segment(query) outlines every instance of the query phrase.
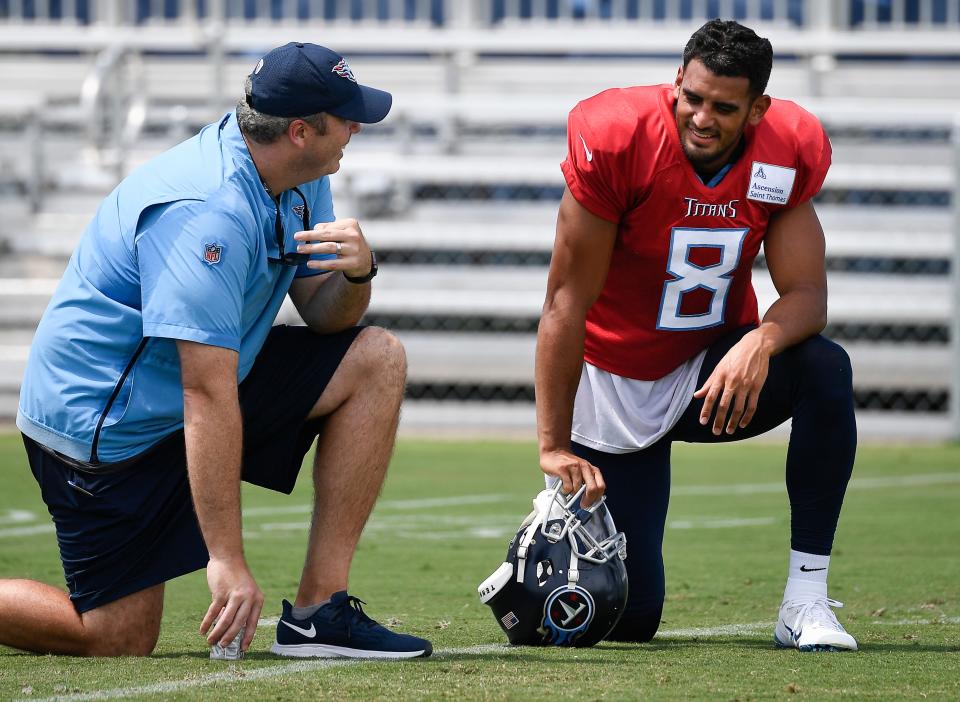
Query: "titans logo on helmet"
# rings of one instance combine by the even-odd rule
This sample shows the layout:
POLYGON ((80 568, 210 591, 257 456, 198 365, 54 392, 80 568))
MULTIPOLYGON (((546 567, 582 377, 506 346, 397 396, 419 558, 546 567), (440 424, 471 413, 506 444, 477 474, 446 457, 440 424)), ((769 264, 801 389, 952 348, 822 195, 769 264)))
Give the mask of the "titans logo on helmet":
POLYGON ((592 621, 595 609, 593 598, 588 592, 579 586, 570 587, 564 586, 553 591, 548 597, 544 606, 544 615, 541 629, 545 643, 560 646, 571 646, 582 633, 586 631, 592 621))

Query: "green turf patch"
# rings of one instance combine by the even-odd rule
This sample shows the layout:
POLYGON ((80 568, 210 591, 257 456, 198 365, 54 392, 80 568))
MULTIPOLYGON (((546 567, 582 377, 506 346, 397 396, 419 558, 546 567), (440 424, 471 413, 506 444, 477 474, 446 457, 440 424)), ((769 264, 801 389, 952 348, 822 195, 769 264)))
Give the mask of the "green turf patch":
MULTIPOLYGON (((772 629, 787 564, 789 517, 783 478, 784 448, 777 445, 675 446, 674 486, 665 545, 668 596, 660 636, 647 645, 606 644, 587 650, 508 648, 488 609, 479 603, 475 588, 502 560, 507 542, 542 484, 533 443, 403 441, 399 445, 384 493, 364 535, 354 563, 350 590, 367 601, 370 615, 401 630, 431 638, 438 653, 434 658, 400 663, 288 660, 269 655, 273 625, 261 626, 249 657, 241 663, 212 662, 197 627, 209 600, 203 572, 169 583, 163 629, 156 653, 149 659, 93 660, 35 656, 0 647, 0 699, 93 699, 104 694, 161 699, 229 698, 346 700, 415 699, 712 699, 960 699, 960 568, 957 557, 960 534, 960 447, 862 447, 839 527, 831 572, 831 595, 847 604, 838 614, 863 647, 859 653, 806 655, 772 648, 772 629)), ((51 524, 16 435, 0 435, 0 461, 5 479, 0 496, 0 577, 29 577, 62 586, 63 579, 51 524)), ((248 558, 267 599, 263 617, 277 617, 280 599, 294 596, 305 546, 311 489, 303 480, 291 497, 246 487, 244 528, 248 558)))

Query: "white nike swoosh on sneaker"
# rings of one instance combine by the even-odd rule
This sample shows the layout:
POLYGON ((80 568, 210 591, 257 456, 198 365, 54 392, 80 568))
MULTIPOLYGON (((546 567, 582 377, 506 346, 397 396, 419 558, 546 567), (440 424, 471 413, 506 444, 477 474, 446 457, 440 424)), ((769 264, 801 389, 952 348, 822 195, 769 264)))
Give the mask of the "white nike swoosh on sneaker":
POLYGON ((309 629, 299 627, 286 621, 281 619, 281 623, 287 626, 297 632, 306 637, 314 637, 316 633, 315 625, 311 622, 309 629))
POLYGON ((593 157, 593 153, 588 147, 581 133, 578 132, 578 135, 583 145, 586 156, 586 161, 591 162, 593 157))

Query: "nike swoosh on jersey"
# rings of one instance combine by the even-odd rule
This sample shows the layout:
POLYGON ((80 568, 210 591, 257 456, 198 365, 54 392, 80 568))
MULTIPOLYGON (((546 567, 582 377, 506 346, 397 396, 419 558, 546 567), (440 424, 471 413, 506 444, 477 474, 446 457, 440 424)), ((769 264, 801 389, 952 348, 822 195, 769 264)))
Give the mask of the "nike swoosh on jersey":
POLYGON ((316 632, 315 625, 311 622, 309 629, 299 627, 286 621, 281 619, 281 623, 282 623, 300 634, 306 637, 311 638, 315 636, 316 632))
POLYGON ((587 161, 591 162, 593 157, 593 153, 588 147, 581 133, 578 132, 578 135, 583 145, 587 161))

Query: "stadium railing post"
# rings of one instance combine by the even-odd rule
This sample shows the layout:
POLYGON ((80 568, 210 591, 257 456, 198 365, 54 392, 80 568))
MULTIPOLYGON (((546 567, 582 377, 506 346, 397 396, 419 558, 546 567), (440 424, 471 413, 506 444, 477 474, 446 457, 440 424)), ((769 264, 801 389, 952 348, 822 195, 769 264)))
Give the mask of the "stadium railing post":
POLYGON ((40 212, 41 196, 45 180, 43 152, 43 128, 41 110, 32 108, 27 114, 26 125, 26 139, 30 146, 30 167, 27 185, 27 194, 31 213, 40 212))
POLYGON ((952 302, 950 319, 951 369, 951 381, 949 401, 951 424, 951 435, 954 441, 960 441, 960 112, 954 116, 952 132, 953 160, 954 171, 952 200, 953 226, 953 239, 951 269, 952 293, 952 302))

